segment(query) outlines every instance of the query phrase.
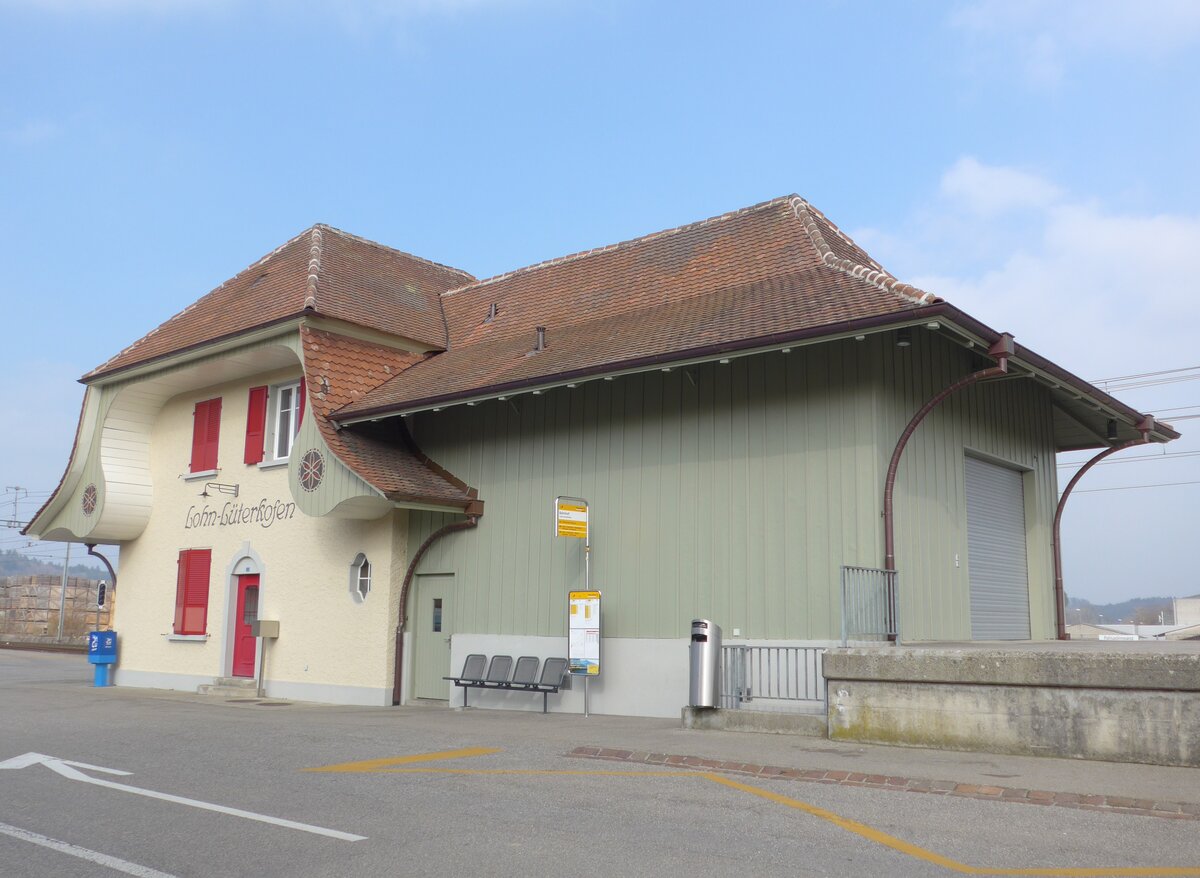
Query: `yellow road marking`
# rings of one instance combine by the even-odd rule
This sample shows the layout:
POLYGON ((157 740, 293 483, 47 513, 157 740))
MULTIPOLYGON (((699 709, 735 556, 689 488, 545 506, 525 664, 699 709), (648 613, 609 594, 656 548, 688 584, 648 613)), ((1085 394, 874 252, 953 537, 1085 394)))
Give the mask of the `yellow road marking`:
POLYGON ((706 777, 715 782, 804 812, 830 822, 848 831, 916 858, 960 872, 975 873, 973 868, 944 857, 897 838, 867 825, 854 821, 801 801, 764 789, 746 784, 709 772, 706 777))
POLYGON ((394 757, 344 763, 305 769, 309 772, 358 773, 373 772, 384 770, 397 765, 489 755, 502 751, 498 748, 488 748, 476 747, 394 757))
POLYGON ((633 777, 708 777, 705 772, 593 770, 512 769, 462 769, 431 767, 414 767, 412 768, 389 768, 379 769, 377 773, 409 773, 477 775, 587 776, 633 777))
POLYGON ((764 789, 746 784, 712 773, 704 773, 709 780, 804 812, 832 823, 854 834, 912 857, 964 874, 1018 876, 1047 876, 1067 878, 1074 876, 1144 876, 1150 878, 1161 876, 1200 876, 1200 867, 1052 868, 1008 869, 974 867, 942 856, 862 823, 854 821, 804 802, 764 789))
POLYGON ((310 772, 546 776, 660 777, 702 778, 807 813, 863 838, 919 860, 962 874, 1004 876, 1044 876, 1048 878, 1084 878, 1090 876, 1141 878, 1171 878, 1175 876, 1200 878, 1200 867, 1133 867, 1004 869, 971 866, 938 854, 865 824, 790 797, 713 773, 670 769, 658 771, 534 769, 463 769, 412 765, 418 763, 487 755, 501 752, 500 748, 463 748, 454 750, 345 763, 306 769, 310 772))

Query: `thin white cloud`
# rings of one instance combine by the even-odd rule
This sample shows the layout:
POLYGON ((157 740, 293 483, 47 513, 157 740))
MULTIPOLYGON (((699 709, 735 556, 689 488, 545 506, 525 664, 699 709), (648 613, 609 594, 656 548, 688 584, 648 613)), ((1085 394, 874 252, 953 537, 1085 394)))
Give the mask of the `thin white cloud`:
POLYGON ((1054 86, 1063 78, 1070 63, 1086 55, 1105 54, 1148 59, 1162 58, 1200 42, 1200 4, 1192 0, 1141 0, 1135 4, 1124 0, 972 0, 957 7, 949 18, 950 25, 981 41, 1001 43, 1003 64, 1015 58, 1029 83, 1039 86, 1054 86))
POLYGON ((1097 200, 1075 197, 1047 179, 1019 169, 984 164, 964 157, 945 172, 937 191, 894 230, 857 229, 852 235, 902 279, 941 296, 998 329, 1013 331, 1023 343, 1089 376, 1180 366, 1193 353, 1195 328, 1200 325, 1200 297, 1189 269, 1200 249, 1200 214, 1140 214, 1113 210, 1097 200))
POLYGON ((1063 196, 1059 187, 1034 174, 1010 168, 984 165, 972 157, 963 157, 944 173, 940 185, 940 191, 943 196, 961 203, 974 214, 989 216, 1017 209, 1045 208, 1057 202, 1063 196))

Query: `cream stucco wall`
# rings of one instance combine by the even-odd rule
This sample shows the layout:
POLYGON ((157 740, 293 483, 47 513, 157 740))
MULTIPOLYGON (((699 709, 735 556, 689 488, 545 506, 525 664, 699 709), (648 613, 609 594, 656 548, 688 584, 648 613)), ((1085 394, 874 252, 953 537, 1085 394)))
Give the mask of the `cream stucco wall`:
POLYGON ((261 574, 259 618, 279 620, 281 636, 266 649, 266 692, 316 700, 390 704, 399 585, 407 562, 408 514, 398 509, 374 520, 360 521, 309 517, 297 508, 288 486, 288 466, 267 467, 243 464, 248 387, 284 381, 299 376, 296 368, 182 394, 166 402, 152 431, 153 513, 142 535, 122 546, 118 585, 121 595, 114 624, 121 640, 117 684, 187 687, 230 674, 232 652, 230 619, 235 606, 234 574, 256 566, 261 574), (181 549, 212 549, 207 638, 181 641, 172 637, 178 556, 181 549), (195 402, 220 396, 222 401, 218 472, 206 479, 187 480, 195 402), (350 590, 349 566, 360 551, 373 563, 372 591, 364 602, 357 600, 350 590), (257 521, 227 523, 221 519, 239 504, 271 510, 257 521), (214 492, 207 498, 200 496, 206 480, 238 486, 238 497, 214 492))

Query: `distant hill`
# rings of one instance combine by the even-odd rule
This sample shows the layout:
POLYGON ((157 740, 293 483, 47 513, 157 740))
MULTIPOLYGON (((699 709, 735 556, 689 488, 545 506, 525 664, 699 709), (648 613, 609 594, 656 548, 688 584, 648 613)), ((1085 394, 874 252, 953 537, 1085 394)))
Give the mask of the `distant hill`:
POLYGON ((1151 597, 1130 599, 1123 602, 1107 604, 1094 604, 1084 599, 1067 597, 1067 623, 1098 623, 1115 624, 1123 620, 1127 624, 1161 624, 1174 624, 1173 599, 1169 597, 1151 597))
MULTIPOLYGON (((62 565, 27 556, 15 550, 0 551, 0 578, 11 576, 47 575, 62 575, 62 565)), ((107 576, 107 571, 91 564, 71 564, 68 575, 92 579, 99 579, 107 576)))

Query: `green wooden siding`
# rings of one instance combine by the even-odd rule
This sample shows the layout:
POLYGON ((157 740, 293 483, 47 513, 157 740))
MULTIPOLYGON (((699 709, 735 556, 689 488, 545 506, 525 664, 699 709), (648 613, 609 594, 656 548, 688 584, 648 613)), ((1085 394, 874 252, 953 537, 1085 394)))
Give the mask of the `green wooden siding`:
MULTIPOLYGON (((708 617, 744 638, 833 639, 840 633, 840 566, 879 566, 882 560, 882 486, 888 458, 906 420, 929 396, 974 367, 970 353, 920 331, 912 349, 895 349, 889 336, 844 341, 675 370, 653 372, 416 416, 410 423, 425 453, 476 488, 487 507, 477 529, 448 536, 434 545, 419 567, 421 573, 455 573, 457 628, 462 632, 557 635, 564 631, 566 591, 583 586, 582 541, 552 536, 552 502, 558 494, 586 497, 592 505, 592 586, 604 592, 605 637, 683 637, 693 616, 708 617)), ((897 486, 898 542, 906 633, 916 639, 968 636, 965 512, 961 493, 964 447, 1033 467, 1035 517, 1029 517, 1035 637, 1050 605, 1043 562, 1048 556, 1046 505, 1054 493, 1049 397, 1029 381, 1011 381, 971 390, 925 424, 911 442, 897 486)), ((409 551, 453 516, 413 511, 409 551)))
MULTIPOLYGON (((964 457, 971 453, 1024 471, 1032 637, 1052 637, 1054 627, 1050 530, 1057 498, 1056 466, 1050 390, 1026 378, 1001 378, 960 391, 933 411, 912 437, 901 464, 896 485, 896 555, 901 578, 903 636, 909 639, 970 639, 970 622, 964 457)), ((879 347, 883 360, 879 426, 880 453, 884 468, 894 444, 911 415, 934 394, 958 378, 992 363, 927 331, 916 330, 912 348, 879 347)))

